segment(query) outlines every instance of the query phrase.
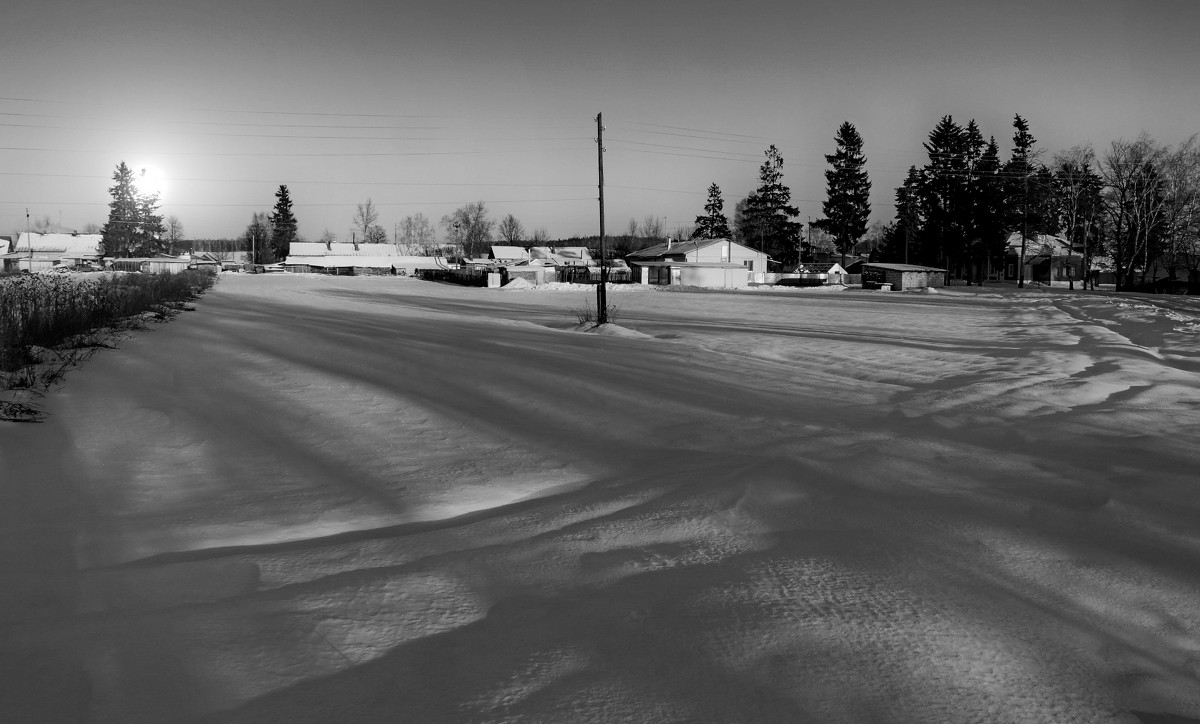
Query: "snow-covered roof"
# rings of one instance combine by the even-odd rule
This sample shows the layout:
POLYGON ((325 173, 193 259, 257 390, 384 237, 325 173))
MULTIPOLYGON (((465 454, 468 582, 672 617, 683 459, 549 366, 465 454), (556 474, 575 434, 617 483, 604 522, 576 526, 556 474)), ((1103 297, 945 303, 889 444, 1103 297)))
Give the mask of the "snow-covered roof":
POLYGON ((726 238, 716 238, 714 239, 695 239, 684 241, 672 241, 667 243, 659 244, 626 255, 626 259, 651 259, 669 255, 685 255, 693 251, 699 250, 715 244, 729 244, 757 253, 761 253, 726 238))
POLYGON ((693 262, 651 259, 653 260, 634 260, 638 265, 644 267, 700 268, 715 268, 734 269, 748 271, 747 267, 736 262, 693 262))
POLYGON ((494 245, 490 247, 490 258, 498 260, 524 260, 530 258, 530 253, 523 248, 518 246, 494 245))
POLYGON ((359 243, 356 248, 354 244, 342 242, 334 242, 327 247, 323 242, 292 242, 289 247, 289 256, 364 256, 368 257, 397 256, 399 252, 393 243, 375 244, 359 243))
POLYGON ((798 273, 816 273, 839 274, 846 274, 847 272, 839 263, 835 262, 831 263, 819 262, 806 262, 798 266, 794 271, 798 273))
POLYGON ((888 263, 873 263, 865 263, 863 267, 868 267, 901 272, 944 272, 948 270, 937 267, 921 265, 888 263))
POLYGON ((283 263, 287 265, 304 265, 323 268, 336 267, 383 268, 398 267, 445 267, 447 263, 445 257, 391 255, 387 256, 321 256, 323 257, 289 255, 283 263))
MULTIPOLYGON (((1025 252, 1028 257, 1036 254, 1052 256, 1066 256, 1072 253, 1078 253, 1072 251, 1070 243, 1065 239, 1059 236, 1044 234, 1027 234, 1025 241, 1025 252)), ((1020 253, 1022 234, 1018 231, 1010 234, 1007 241, 1007 247, 1011 253, 1020 253)))
POLYGON ((577 247, 555 247, 553 251, 556 256, 571 260, 576 260, 591 261, 592 257, 587 247, 579 246, 577 247))
POLYGON ((587 247, 569 247, 553 248, 545 246, 535 246, 529 248, 528 253, 531 259, 547 261, 559 266, 577 266, 589 264, 592 260, 587 247))
POLYGON ((389 268, 396 263, 396 256, 360 256, 332 255, 319 257, 307 256, 300 257, 289 255, 285 260, 284 264, 294 264, 325 267, 352 267, 375 268, 389 268))
POLYGON ((45 234, 22 232, 19 237, 15 246, 11 251, 28 253, 31 249, 35 253, 52 253, 94 255, 98 253, 102 240, 102 234, 85 234, 55 233, 45 234))

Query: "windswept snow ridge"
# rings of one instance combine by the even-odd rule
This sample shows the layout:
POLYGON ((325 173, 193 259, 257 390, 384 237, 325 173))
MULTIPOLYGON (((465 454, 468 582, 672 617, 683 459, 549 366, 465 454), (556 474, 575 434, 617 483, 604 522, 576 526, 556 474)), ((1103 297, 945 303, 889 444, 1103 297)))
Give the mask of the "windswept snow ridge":
POLYGON ((191 722, 1140 722, 1200 720, 1200 497, 1195 476, 1200 457, 1200 341, 1185 327, 1200 314, 1188 299, 1153 304, 1124 297, 1004 292, 921 294, 626 294, 617 323, 573 334, 574 314, 595 290, 484 290, 389 278, 229 275, 186 316, 96 355, 48 399, 45 425, 0 425, 0 721, 191 722))

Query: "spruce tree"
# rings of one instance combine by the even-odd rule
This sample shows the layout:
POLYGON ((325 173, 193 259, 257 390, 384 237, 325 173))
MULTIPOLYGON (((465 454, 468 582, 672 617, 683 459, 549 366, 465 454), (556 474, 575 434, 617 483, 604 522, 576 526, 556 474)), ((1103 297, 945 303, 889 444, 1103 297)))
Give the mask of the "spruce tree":
POLYGON ((909 263, 920 256, 919 241, 922 236, 923 223, 921 190, 924 179, 921 172, 914 166, 909 169, 903 184, 895 190, 896 221, 889 230, 884 248, 881 252, 881 260, 889 262, 909 263))
POLYGON ((1053 231, 1055 226, 1053 207, 1053 176, 1037 159, 1039 152, 1035 147, 1036 139, 1030 134, 1028 122, 1017 113, 1013 121, 1014 130, 1012 155, 1002 171, 1006 181, 1006 194, 1007 228, 1021 231, 1022 237, 1020 255, 1018 262, 1018 287, 1024 287, 1024 265, 1029 240, 1039 234, 1053 231))
POLYGON ((942 118, 929 135, 929 139, 924 145, 930 159, 922 171, 923 178, 920 191, 924 219, 921 260, 925 263, 934 263, 948 267, 964 252, 966 232, 963 226, 968 168, 968 136, 966 130, 947 115, 942 118))
POLYGON ((290 245, 297 240, 297 222, 292 212, 292 201, 286 185, 281 185, 275 194, 277 200, 269 220, 271 228, 269 247, 275 261, 283 261, 290 253, 290 245))
POLYGON ((109 218, 102 230, 102 256, 130 257, 138 245, 139 210, 133 172, 122 160, 116 168, 112 177, 115 184, 108 189, 111 196, 109 218))
POLYGON ((137 246, 133 253, 137 256, 152 256, 165 252, 165 246, 162 236, 164 230, 163 217, 159 210, 159 200, 158 193, 139 195, 138 200, 137 246))
POLYGON ((839 128, 835 137, 836 147, 834 154, 825 156, 826 161, 833 167, 825 172, 827 183, 827 198, 823 205, 824 218, 817 222, 817 226, 833 236, 844 266, 846 254, 851 251, 866 232, 870 214, 869 194, 871 185, 865 168, 866 158, 862 155, 863 139, 851 123, 845 121, 839 128))
POLYGON ((767 253, 769 258, 787 267, 798 263, 801 223, 792 220, 800 211, 790 204, 790 189, 782 183, 783 158, 773 143, 765 153, 766 159, 760 168, 760 185, 756 192, 747 197, 746 212, 753 236, 747 240, 753 246, 757 243, 761 251, 767 253))
POLYGON ((696 217, 694 230, 692 235, 692 239, 707 239, 730 238, 731 234, 728 221, 723 212, 723 202, 720 190, 716 183, 712 183, 708 190, 708 198, 705 208, 705 215, 696 217))
POLYGON ((977 255, 981 264, 977 281, 982 284, 985 267, 1002 268, 1007 248, 1007 228, 1005 222, 1007 215, 1003 176, 996 139, 992 136, 983 151, 976 166, 972 191, 973 219, 974 234, 978 242, 977 255))

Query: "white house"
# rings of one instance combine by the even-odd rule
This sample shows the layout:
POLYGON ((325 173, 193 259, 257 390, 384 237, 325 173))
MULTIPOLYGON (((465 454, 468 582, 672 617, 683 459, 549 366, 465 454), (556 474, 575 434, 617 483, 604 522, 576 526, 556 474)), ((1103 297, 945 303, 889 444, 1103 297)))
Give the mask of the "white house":
POLYGON ((713 239, 696 239, 680 242, 670 241, 628 254, 625 259, 633 269, 634 279, 646 284, 697 286, 726 288, 743 288, 748 286, 754 274, 765 273, 767 268, 767 254, 723 238, 713 239))

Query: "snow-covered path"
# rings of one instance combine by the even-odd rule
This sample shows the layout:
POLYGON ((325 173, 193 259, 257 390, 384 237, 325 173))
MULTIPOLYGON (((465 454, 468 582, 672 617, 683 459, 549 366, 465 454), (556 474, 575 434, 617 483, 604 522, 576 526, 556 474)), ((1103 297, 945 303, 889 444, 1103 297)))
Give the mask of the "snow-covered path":
POLYGON ((0 426, 0 615, 0 720, 125 722, 804 722, 1152 722, 1158 714, 1200 719, 1200 307, 1193 301, 971 290, 938 294, 624 291, 610 295, 625 335, 580 334, 569 329, 589 293, 466 289, 392 278, 228 275, 188 313, 94 357, 49 398, 46 424, 0 426))

